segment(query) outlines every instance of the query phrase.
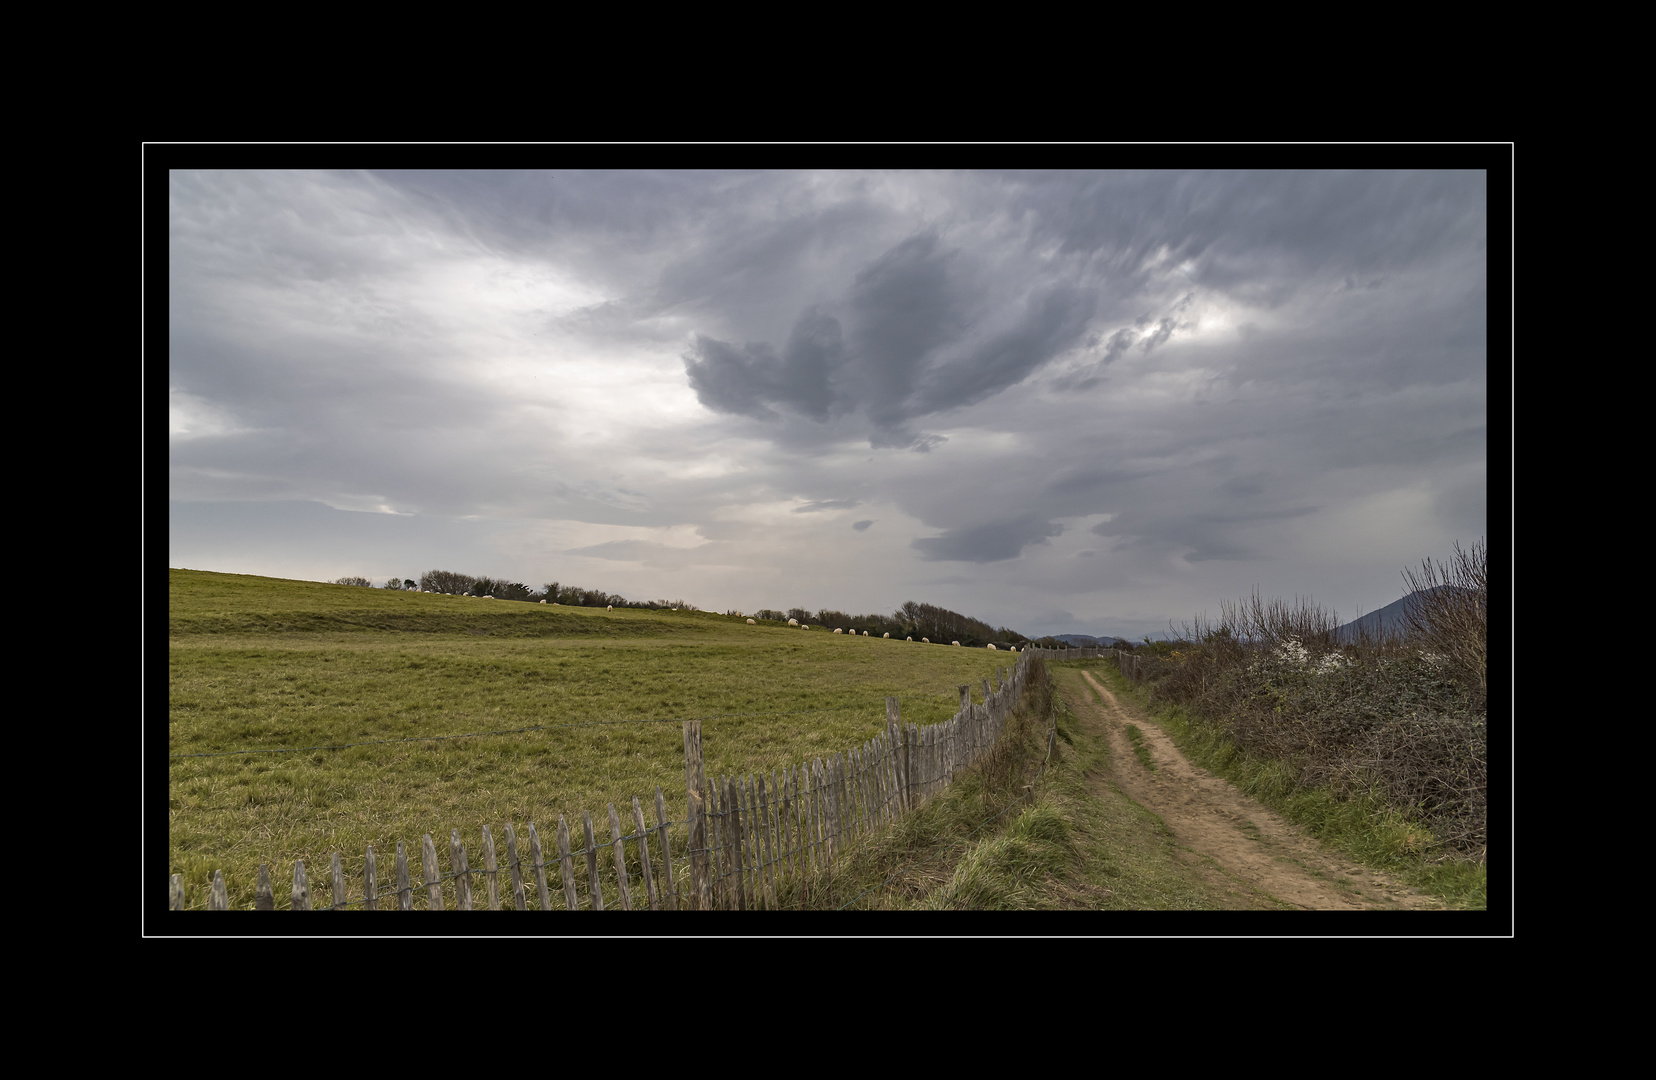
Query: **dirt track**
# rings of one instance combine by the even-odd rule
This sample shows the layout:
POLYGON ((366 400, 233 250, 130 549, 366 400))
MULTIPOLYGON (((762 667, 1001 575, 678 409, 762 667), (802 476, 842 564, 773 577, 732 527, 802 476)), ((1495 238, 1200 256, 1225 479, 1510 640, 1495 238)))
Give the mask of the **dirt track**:
POLYGON ((1091 776, 1093 783, 1106 790, 1112 781, 1131 799, 1159 816, 1186 853, 1188 861, 1237 908, 1290 908, 1324 910, 1396 909, 1439 909, 1442 903, 1339 856, 1224 781, 1187 761, 1160 727, 1123 704, 1088 671, 1081 674, 1093 694, 1078 687, 1071 704, 1080 722, 1103 732, 1111 748, 1111 774, 1091 776), (1125 729, 1129 723, 1137 725, 1156 769, 1151 772, 1139 761, 1125 729))

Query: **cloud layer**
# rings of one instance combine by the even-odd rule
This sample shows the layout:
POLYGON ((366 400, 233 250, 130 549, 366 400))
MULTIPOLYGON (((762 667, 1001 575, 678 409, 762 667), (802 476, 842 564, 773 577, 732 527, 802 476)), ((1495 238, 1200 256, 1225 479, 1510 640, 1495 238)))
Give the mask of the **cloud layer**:
POLYGON ((168 177, 171 564, 312 578, 413 576, 436 565, 528 581, 569 580, 626 594, 695 598, 704 607, 885 609, 918 598, 1031 632, 1147 633, 1254 588, 1316 597, 1351 614, 1397 599, 1400 569, 1487 532, 1487 200, 1483 173, 783 173, 176 173, 168 177))

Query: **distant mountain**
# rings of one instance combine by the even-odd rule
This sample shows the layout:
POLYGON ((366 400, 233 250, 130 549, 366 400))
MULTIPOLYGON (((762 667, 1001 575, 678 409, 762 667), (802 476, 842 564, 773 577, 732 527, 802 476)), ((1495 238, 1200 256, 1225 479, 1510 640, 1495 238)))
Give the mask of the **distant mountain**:
MULTIPOLYGON (((1336 640, 1346 641, 1355 640, 1360 630, 1372 637, 1404 635, 1408 629, 1407 612, 1421 594, 1416 592, 1351 622, 1342 625, 1336 629, 1336 640)), ((1438 586, 1439 591, 1453 586, 1438 586)))
POLYGON ((1120 639, 1111 636, 1095 637, 1089 635, 1073 634, 1052 635, 1057 639, 1075 647, 1111 646, 1120 639))

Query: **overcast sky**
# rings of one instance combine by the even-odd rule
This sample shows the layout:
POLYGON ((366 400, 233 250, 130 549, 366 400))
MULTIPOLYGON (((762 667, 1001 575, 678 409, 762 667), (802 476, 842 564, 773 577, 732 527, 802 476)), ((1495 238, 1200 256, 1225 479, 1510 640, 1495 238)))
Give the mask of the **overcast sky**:
POLYGON ((1401 570, 1488 534, 1487 178, 1483 172, 555 172, 170 172, 168 179, 169 566, 314 580, 414 578, 433 568, 687 602, 711 610, 801 607, 884 613, 913 598, 1035 635, 1070 632, 1142 637, 1251 593, 1312 597, 1346 621, 1402 596, 1401 570))

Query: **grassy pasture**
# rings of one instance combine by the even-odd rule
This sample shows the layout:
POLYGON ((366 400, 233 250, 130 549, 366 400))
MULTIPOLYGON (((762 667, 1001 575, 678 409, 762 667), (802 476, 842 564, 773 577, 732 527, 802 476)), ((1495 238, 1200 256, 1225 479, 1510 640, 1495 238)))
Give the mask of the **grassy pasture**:
POLYGON ((304 859, 315 902, 324 901, 329 857, 339 851, 355 898, 361 895, 362 855, 373 843, 382 891, 391 888, 396 842, 404 842, 418 884, 420 836, 431 832, 446 873, 448 830, 459 828, 472 868, 481 867, 481 826, 488 823, 504 861, 504 823, 515 824, 525 860, 530 821, 551 850, 562 813, 579 848, 582 810, 592 813, 599 843, 608 841, 607 803, 629 820, 632 796, 641 797, 652 826, 654 792, 661 786, 671 819, 684 818, 682 725, 636 721, 701 717, 707 775, 764 773, 858 745, 882 730, 885 695, 898 695, 905 721, 928 725, 954 715, 962 682, 982 698, 981 681, 1014 660, 1009 654, 759 625, 712 613, 568 608, 174 569, 170 572, 168 755, 168 765, 169 873, 183 873, 190 907, 201 907, 214 869, 223 869, 232 908, 252 908, 257 864, 268 863, 280 907, 284 907, 295 859, 304 859), (370 743, 302 752, 230 754, 225 751, 305 748, 370 743))

